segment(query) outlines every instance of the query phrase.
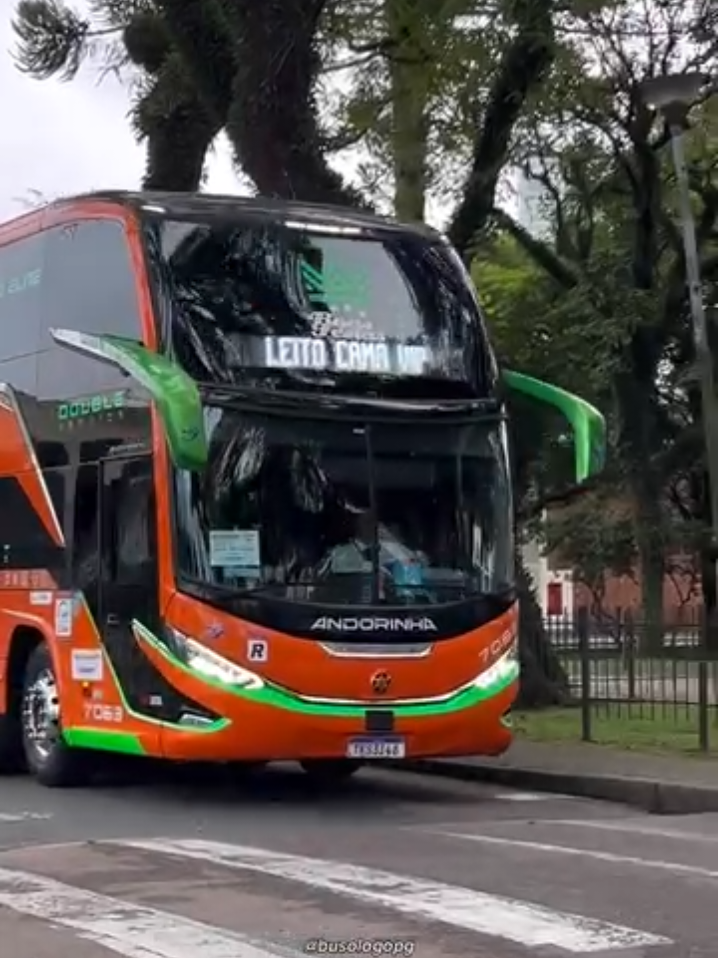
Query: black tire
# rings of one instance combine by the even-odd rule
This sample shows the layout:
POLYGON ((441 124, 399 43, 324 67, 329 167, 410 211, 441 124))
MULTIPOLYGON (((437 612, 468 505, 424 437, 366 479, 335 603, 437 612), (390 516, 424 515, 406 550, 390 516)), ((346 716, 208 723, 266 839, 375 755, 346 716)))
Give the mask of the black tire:
POLYGON ((42 644, 36 647, 28 661, 24 677, 20 716, 22 744, 28 770, 43 786, 54 788, 71 787, 85 784, 88 778, 89 764, 89 753, 68 747, 62 739, 58 695, 52 659, 46 646, 42 644))
POLYGON ((346 781, 354 775, 362 766, 362 762, 346 759, 330 759, 326 760, 308 760, 300 762, 301 767, 314 783, 324 786, 336 785, 346 781))
POLYGON ((19 716, 13 711, 0 716, 0 775, 13 775, 25 772, 27 768, 22 742, 22 732, 19 716))
POLYGON ((226 764, 231 773, 238 778, 250 777, 262 772, 266 769, 269 763, 261 761, 234 761, 226 764))

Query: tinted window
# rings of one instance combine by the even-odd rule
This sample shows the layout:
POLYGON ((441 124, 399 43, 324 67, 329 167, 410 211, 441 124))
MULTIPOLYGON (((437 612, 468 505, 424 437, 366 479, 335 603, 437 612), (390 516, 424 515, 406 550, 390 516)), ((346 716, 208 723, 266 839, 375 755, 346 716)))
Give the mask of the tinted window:
MULTIPOLYGON (((123 225, 114 220, 95 220, 66 225, 47 232, 44 279, 46 326, 61 326, 84 332, 101 334, 112 333, 138 339, 142 337, 135 274, 123 225)), ((48 338, 43 343, 43 349, 53 342, 48 338)))
POLYGON ((118 371, 106 364, 55 345, 49 330, 54 327, 99 334, 114 334, 136 339, 141 339, 140 314, 130 250, 122 224, 111 219, 75 223, 48 231, 43 290, 44 326, 41 340, 43 352, 39 358, 38 385, 40 398, 58 400, 90 395, 125 387, 126 382, 118 371))
POLYGON ((82 397, 87 397, 127 389, 128 379, 116 368, 106 363, 75 353, 57 346, 38 354, 38 398, 42 401, 62 401, 82 397))
POLYGON ((38 348, 41 324, 41 297, 46 277, 43 259, 44 242, 42 235, 38 235, 0 247, 0 359, 5 360, 34 353, 38 348))
POLYGON ((105 464, 104 474, 108 547, 111 543, 111 560, 108 571, 117 585, 139 585, 151 583, 157 549, 155 538, 155 515, 154 482, 150 457, 142 459, 129 460, 105 464))
POLYGON ((97 614, 98 600, 100 557, 99 512, 99 471, 96 464, 82 466, 76 473, 74 523, 72 548, 74 581, 82 591, 93 613, 97 614))
POLYGON ((175 472, 174 508, 180 570, 186 577, 224 589, 250 590, 264 596, 320 603, 359 605, 440 605, 480 595, 500 594, 511 587, 513 575, 512 515, 505 431, 496 425, 399 424, 283 418, 207 407, 206 420, 210 443, 210 461, 204 473, 175 472))
POLYGON ((180 222, 166 219, 148 226, 149 248, 160 256, 173 304, 172 347, 187 370, 198 379, 228 382, 251 379, 320 381, 326 387, 359 374, 368 388, 395 389, 401 383, 413 390, 485 395, 493 386, 494 369, 477 300, 464 270, 449 245, 398 229, 359 236, 323 235, 294 224, 256 219, 239 221, 180 222))

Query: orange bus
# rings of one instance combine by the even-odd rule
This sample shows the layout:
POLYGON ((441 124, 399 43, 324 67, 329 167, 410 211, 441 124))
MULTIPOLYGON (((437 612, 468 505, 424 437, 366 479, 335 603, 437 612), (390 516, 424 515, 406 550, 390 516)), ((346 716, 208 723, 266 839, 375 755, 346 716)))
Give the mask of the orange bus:
POLYGON ((99 751, 183 761, 262 763, 294 759, 313 775, 339 780, 370 760, 502 752, 510 742, 509 714, 519 678, 511 491, 503 384, 560 407, 574 429, 578 478, 600 467, 604 421, 579 398, 516 373, 499 374, 470 278, 447 240, 431 230, 345 209, 233 197, 107 192, 66 199, 0 227, 0 548, 0 769, 26 768, 48 787, 87 782, 99 751))

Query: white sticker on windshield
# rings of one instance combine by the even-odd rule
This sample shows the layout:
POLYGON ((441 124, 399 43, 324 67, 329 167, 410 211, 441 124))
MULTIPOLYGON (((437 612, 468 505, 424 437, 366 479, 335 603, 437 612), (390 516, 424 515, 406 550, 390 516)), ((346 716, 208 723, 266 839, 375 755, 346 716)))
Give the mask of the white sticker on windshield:
POLYGON ((211 530, 210 535, 210 562, 213 567, 238 567, 258 569, 260 565, 260 539, 258 530, 211 530))

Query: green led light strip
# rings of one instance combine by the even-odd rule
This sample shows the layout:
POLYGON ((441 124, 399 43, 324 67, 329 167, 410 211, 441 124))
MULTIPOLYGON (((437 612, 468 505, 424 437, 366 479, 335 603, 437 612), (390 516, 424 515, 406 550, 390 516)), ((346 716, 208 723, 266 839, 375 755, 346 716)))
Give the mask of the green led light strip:
MULTIPOLYGON (((197 680, 222 691, 253 702, 282 710, 305 715, 363 719, 369 703, 365 702, 348 703, 344 702, 330 703, 309 702, 288 691, 266 683, 260 688, 246 688, 209 679, 190 669, 173 654, 158 638, 135 619, 133 625, 139 638, 153 648, 174 667, 197 680)), ((482 689, 474 685, 457 690, 455 694, 438 701, 404 704, 400 701, 382 701, 382 707, 391 708, 397 718, 415 718, 449 714, 472 707, 493 697, 515 682, 519 676, 519 666, 517 662, 515 669, 497 678, 495 682, 482 689)))

